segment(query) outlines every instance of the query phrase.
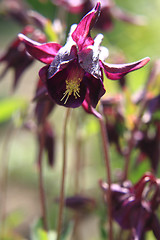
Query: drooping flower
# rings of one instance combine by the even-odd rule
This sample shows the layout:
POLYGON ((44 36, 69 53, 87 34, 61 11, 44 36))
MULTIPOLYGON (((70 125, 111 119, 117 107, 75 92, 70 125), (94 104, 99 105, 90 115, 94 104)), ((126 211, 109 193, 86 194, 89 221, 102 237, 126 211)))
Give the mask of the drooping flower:
POLYGON ((78 212, 78 211, 81 212, 86 212, 90 210, 93 210, 95 208, 96 204, 96 202, 94 198, 89 197, 81 195, 73 195, 75 196, 68 197, 64 200, 66 201, 64 202, 66 207, 74 210, 78 212))
MULTIPOLYGON (((55 134, 53 128, 49 122, 49 121, 46 120, 43 125, 43 132, 41 129, 36 133, 38 133, 37 136, 38 141, 39 145, 39 152, 42 146, 42 137, 43 137, 44 145, 44 149, 47 156, 47 161, 49 166, 52 167, 54 166, 55 158, 55 134), (43 133, 43 136, 42 135, 43 133)), ((39 161, 38 164, 40 164, 39 161)))
POLYGON ((63 106, 75 108, 80 106, 83 102, 87 93, 89 96, 91 106, 95 108, 100 98, 104 95, 105 91, 103 83, 103 68, 106 75, 109 79, 116 80, 121 78, 128 73, 142 67, 150 60, 148 57, 132 63, 126 64, 108 64, 104 62, 105 59, 108 55, 108 50, 105 48, 100 46, 103 38, 102 34, 97 35, 95 39, 91 38, 90 32, 97 20, 100 12, 100 3, 99 1, 94 9, 93 9, 86 15, 83 18, 77 26, 73 25, 66 43, 63 47, 57 43, 52 43, 40 44, 32 40, 21 34, 19 36, 20 40, 24 42, 27 50, 33 57, 39 60, 47 65, 40 70, 39 74, 41 79, 45 84, 49 94, 56 103, 63 106))
POLYGON ((48 116, 51 112, 55 106, 55 102, 52 101, 48 95, 48 94, 47 90, 45 86, 41 80, 40 78, 39 80, 36 89, 35 95, 33 101, 36 101, 35 111, 35 115, 37 122, 38 125, 43 124, 43 123, 48 116))
POLYGON ((39 145, 39 147, 40 149, 43 142, 44 146, 44 149, 47 155, 48 164, 51 166, 55 165, 54 164, 55 158, 55 133, 53 128, 47 118, 54 108, 55 107, 55 103, 52 101, 48 95, 47 89, 41 80, 40 78, 39 80, 36 89, 35 95, 34 97, 34 101, 36 101, 35 111, 34 111, 37 122, 37 137, 39 145))
POLYGON ((2 11, 6 17, 10 17, 12 19, 16 21, 22 25, 25 26, 29 24, 27 13, 28 9, 26 2, 17 0, 2 0, 0 4, 1 4, 0 8, 1 6, 2 11))
MULTIPOLYGON (((7 73, 8 69, 13 68, 15 72, 15 75, 13 84, 13 88, 15 88, 21 75, 24 71, 29 66, 31 65, 34 59, 26 53, 26 52, 25 48, 21 42, 17 37, 10 45, 7 50, 7 51, 0 55, 0 63, 5 62, 6 64, 6 66, 0 76, 0 79, 2 79, 5 75, 7 73)), ((24 28, 23 33, 26 34, 33 32, 33 28, 29 26, 28 26, 24 28)))
POLYGON ((140 162, 147 159, 149 160, 152 168, 154 172, 157 172, 160 160, 160 152, 159 148, 160 140, 160 124, 154 124, 152 125, 151 125, 155 132, 154 134, 152 133, 151 135, 149 125, 146 130, 140 131, 138 131, 138 139, 135 138, 136 146, 135 147, 140 150, 140 152, 138 156, 137 162, 140 162))
POLYGON ((124 113, 122 105, 123 103, 123 99, 121 95, 116 95, 113 97, 109 97, 102 99, 101 104, 105 121, 107 132, 109 142, 115 144, 118 153, 123 154, 123 150, 121 144, 120 145, 120 140, 121 136, 123 136, 125 128, 125 124, 124 113))
MULTIPOLYGON (((160 225, 159 220, 155 213, 160 203, 160 181, 154 175, 150 173, 145 173, 142 177, 137 183, 133 185, 129 181, 124 182, 120 185, 115 183, 111 185, 112 207, 112 215, 115 221, 120 225, 122 229, 128 229, 133 230, 133 234, 132 239, 136 240, 140 240, 144 239, 145 234, 147 230, 152 230, 157 240, 160 239, 160 225)), ((106 194, 108 190, 108 184, 104 182, 100 182, 101 188, 103 189, 105 196, 106 200, 106 194)))
POLYGON ((32 25, 37 27, 43 30, 44 27, 49 20, 45 17, 43 16, 39 13, 29 8, 28 3, 27 5, 26 1, 16 0, 2 0, 0 4, 0 9, 1 7, 3 14, 4 12, 4 17, 8 17, 17 22, 21 25, 25 26, 28 25, 32 25))
POLYGON ((143 160, 148 159, 154 172, 157 172, 160 160, 160 150, 159 146, 160 140, 160 119, 159 115, 160 111, 160 95, 155 96, 151 96, 154 94, 148 92, 144 98, 144 91, 143 91, 138 98, 139 104, 145 99, 145 109, 143 114, 141 118, 141 129, 134 133, 135 147, 140 150, 137 160, 137 163, 142 161, 143 160))
MULTIPOLYGON (((25 48, 23 44, 17 36, 16 39, 12 41, 8 48, 5 52, 0 55, 0 64, 3 63, 7 64, 6 65, 4 69, 0 75, 0 79, 2 79, 5 75, 9 69, 13 69, 14 71, 13 89, 15 89, 18 83, 20 78, 26 69, 33 63, 34 59, 34 58, 27 53, 25 48)), ((35 29, 31 26, 27 25, 23 30, 22 33, 26 35, 31 34, 36 39, 43 42, 44 41, 46 41, 46 38, 44 34, 43 33, 39 31, 35 31, 35 29)))

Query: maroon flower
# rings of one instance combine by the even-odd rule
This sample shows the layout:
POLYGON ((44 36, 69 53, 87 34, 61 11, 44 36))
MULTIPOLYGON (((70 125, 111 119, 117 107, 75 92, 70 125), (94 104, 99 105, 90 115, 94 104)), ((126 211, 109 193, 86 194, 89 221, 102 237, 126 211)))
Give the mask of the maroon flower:
POLYGON ((35 112, 35 114, 37 121, 38 124, 43 124, 46 119, 51 112, 55 106, 55 104, 50 98, 48 95, 48 94, 47 90, 45 86, 42 82, 41 79, 39 79, 36 90, 35 96, 33 100, 36 101, 35 112))
POLYGON ((100 119, 102 118, 101 114, 97 111, 96 110, 96 109, 92 107, 89 96, 89 94, 87 91, 86 96, 82 104, 82 106, 86 113, 93 115, 97 118, 100 119))
POLYGON ((123 150, 120 143, 120 138, 123 136, 125 128, 125 123, 123 110, 122 106, 123 102, 123 99, 121 95, 117 95, 113 97, 104 98, 101 102, 102 108, 103 110, 103 114, 105 118, 106 128, 109 142, 115 144, 117 151, 121 154, 123 154, 123 150))
MULTIPOLYGON (((82 195, 76 195, 72 196, 65 198, 64 203, 65 207, 73 210, 77 212, 83 213, 87 212, 88 213, 90 211, 95 209, 96 205, 96 200, 93 198, 82 195)), ((59 203, 59 199, 55 199, 55 202, 59 203)))
POLYGON ((81 211, 93 210, 95 208, 96 204, 96 203, 95 199, 88 197, 80 195, 74 195, 76 196, 68 197, 65 199, 65 205, 67 208, 74 209, 72 210, 83 212, 81 211))
MULTIPOLYGON (((32 64, 34 59, 29 55, 26 52, 25 48, 22 43, 17 37, 10 45, 8 48, 8 50, 1 55, 0 58, 0 63, 5 62, 6 62, 6 66, 0 76, 0 79, 2 79, 7 72, 9 68, 13 68, 15 72, 15 75, 13 84, 13 88, 15 88, 17 85, 19 79, 23 72, 32 64)), ((28 26, 24 28, 23 33, 26 34, 33 32, 33 27, 28 26)))
MULTIPOLYGON (((37 137, 38 137, 39 148, 39 152, 42 145, 43 143, 44 145, 44 149, 47 155, 48 166, 52 167, 54 166, 55 158, 55 134, 53 130, 53 126, 46 120, 43 124, 43 129, 39 129, 37 137)), ((38 164, 40 164, 39 161, 38 164)))
MULTIPOLYGON (((122 229, 133 229, 133 239, 140 240, 144 239, 145 232, 148 230, 152 230, 156 238, 156 239, 160 239, 160 224, 155 212, 159 205, 160 201, 160 181, 154 177, 151 173, 147 173, 134 185, 128 182, 124 182, 122 185, 116 184, 111 184, 112 202, 112 215, 114 219, 118 222, 122 229)), ((103 182, 99 182, 105 194, 105 198, 108 190, 108 184, 103 182)))
MULTIPOLYGON (((27 53, 24 44, 20 41, 21 40, 17 37, 9 46, 6 52, 5 52, 1 55, 0 56, 0 64, 4 62, 6 65, 4 69, 0 75, 0 79, 2 79, 10 68, 14 70, 14 74, 13 89, 15 89, 19 81, 21 76, 28 67, 33 63, 34 59, 32 56, 27 53)), ((32 37, 37 40, 41 42, 47 41, 46 40, 46 38, 44 34, 40 31, 36 31, 34 28, 34 27, 28 25, 23 29, 22 33, 26 35, 31 34, 32 37)))
POLYGON ((19 23, 24 26, 28 24, 29 24, 29 20, 27 14, 28 7, 26 3, 24 1, 18 0, 2 0, 1 4, 1 8, 2 8, 6 16, 11 18, 11 19, 15 20, 19 23))
MULTIPOLYGON (((150 97, 150 95, 148 100, 147 98, 146 105, 146 111, 144 112, 143 119, 142 119, 144 123, 149 123, 151 121, 156 120, 156 116, 153 116, 160 111, 160 94, 156 95, 158 96, 150 97)), ((158 117, 157 118, 158 121, 160 118, 158 117)))
POLYGON ((142 67, 150 60, 148 57, 133 63, 127 64, 108 64, 103 61, 108 53, 107 49, 100 46, 103 36, 101 33, 93 40, 90 34, 90 31, 97 20, 100 12, 100 3, 98 2, 95 8, 90 11, 80 22, 77 26, 73 25, 66 44, 62 47, 57 43, 52 43, 40 44, 32 40, 21 34, 19 36, 20 40, 24 42, 27 50, 33 57, 47 64, 47 65, 40 70, 39 74, 41 79, 45 84, 48 90, 49 94, 56 103, 63 106, 75 108, 80 106, 83 102, 87 93, 89 94, 91 107, 96 107, 97 104, 100 98, 104 95, 105 91, 103 83, 103 75, 102 70, 104 69, 106 76, 110 79, 114 79, 116 80, 121 78, 129 72, 133 71, 142 67))
POLYGON ((145 129, 137 131, 135 134, 134 138, 135 142, 135 147, 140 150, 140 152, 137 159, 137 163, 142 162, 140 161, 144 160, 148 159, 149 160, 153 171, 156 172, 158 171, 158 168, 160 160, 160 147, 159 149, 160 143, 160 122, 158 121, 155 122, 143 125, 144 128, 145 126, 145 129), (151 131, 152 128, 152 133, 151 131))
POLYGON ((39 79, 36 90, 34 101, 36 101, 35 111, 35 115, 37 122, 37 135, 39 146, 39 148, 41 148, 43 143, 44 145, 44 149, 47 155, 47 158, 49 166, 53 166, 54 164, 55 156, 55 134, 53 130, 53 128, 47 119, 49 114, 51 113, 55 106, 55 104, 50 98, 48 95, 48 94, 47 90, 45 86, 42 82, 41 79, 39 79))

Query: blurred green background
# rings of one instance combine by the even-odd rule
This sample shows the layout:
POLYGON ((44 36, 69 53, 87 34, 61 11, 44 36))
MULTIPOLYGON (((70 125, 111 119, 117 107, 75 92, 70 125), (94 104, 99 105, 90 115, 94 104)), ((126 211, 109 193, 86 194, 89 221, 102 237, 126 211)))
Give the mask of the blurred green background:
MULTIPOLYGON (((23 119, 32 119, 34 104, 32 101, 38 77, 38 70, 44 65, 36 62, 23 74, 19 85, 15 92, 11 92, 13 73, 12 69, 8 72, 0 83, 0 166, 1 179, 5 179, 5 183, 2 182, 1 188, 5 186, 6 195, 5 200, 5 210, 10 217, 9 220, 11 225, 17 227, 17 232, 27 237, 30 230, 30 225, 40 214, 37 168, 36 162, 37 152, 37 143, 35 134, 30 132, 22 127, 23 119)), ((110 55, 109 59, 117 52, 125 54, 126 62, 136 61, 147 56, 151 57, 151 62, 141 69, 128 75, 127 80, 131 93, 133 93, 145 84, 151 65, 155 59, 160 58, 160 0, 151 0, 115 0, 116 4, 120 7, 134 14, 141 15, 146 19, 146 25, 142 26, 132 25, 118 20, 114 20, 114 26, 113 30, 107 33, 103 32, 104 36, 103 45, 109 49, 110 55)), ((93 116, 85 116, 83 109, 75 109, 72 113, 72 118, 70 121, 68 135, 68 160, 66 190, 68 194, 74 193, 74 167, 76 155, 75 132, 78 132, 80 138, 83 142, 84 160, 82 175, 83 182, 80 182, 80 187, 88 195, 99 197, 101 195, 98 184, 99 179, 105 179, 105 172, 103 160, 103 156, 99 133, 99 125, 93 116), (80 123, 85 121, 85 126, 81 125, 76 125, 75 120, 81 116, 80 123)), ((54 212, 58 213, 57 206, 54 202, 54 198, 58 196, 60 183, 62 150, 62 129, 65 111, 64 107, 57 107, 50 116, 50 120, 55 130, 56 137, 55 163, 53 168, 49 168, 46 162, 46 157, 44 154, 44 164, 45 168, 44 172, 45 186, 47 196, 47 200, 50 207, 49 216, 51 219, 51 227, 55 226, 56 220, 54 212)), ((8 46, 21 30, 21 26, 12 20, 1 17, 0 18, 0 53, 6 50, 8 46)), ((52 20, 56 17, 57 8, 48 1, 27 0, 28 4, 33 8, 52 20)), ((124 163, 112 145, 111 150, 111 160, 112 178, 116 181, 116 175, 123 166, 124 163)), ((130 179, 136 182, 143 173, 148 170, 149 162, 147 161, 130 173, 130 179)), ((118 83, 106 79, 105 84, 108 94, 116 93, 118 90, 118 83)), ((68 15, 68 24, 78 23, 79 19, 77 15, 68 15)), ((98 233, 93 231, 91 238, 83 238, 95 240, 98 239, 98 233)), ((97 218, 92 217, 92 223, 91 228, 97 224, 97 218)), ((0 64, 0 73, 4 67, 4 64, 0 64)), ((152 239, 150 232, 147 239, 152 239)), ((99 31, 92 32, 93 36, 99 31)))

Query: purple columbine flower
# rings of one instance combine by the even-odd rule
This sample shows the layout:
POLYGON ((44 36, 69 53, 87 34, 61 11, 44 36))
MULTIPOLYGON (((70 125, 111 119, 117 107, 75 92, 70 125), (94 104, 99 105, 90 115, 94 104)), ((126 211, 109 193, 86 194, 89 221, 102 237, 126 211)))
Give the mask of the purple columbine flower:
POLYGON ((40 70, 39 74, 41 79, 45 84, 52 99, 58 104, 67 107, 75 108, 81 106, 87 94, 89 95, 91 106, 95 108, 100 98, 104 95, 105 91, 103 83, 103 68, 107 78, 114 80, 120 79, 129 72, 133 71, 142 67, 150 60, 148 57, 129 64, 108 64, 104 62, 105 59, 108 55, 108 50, 105 48, 100 46, 103 38, 103 34, 99 34, 94 40, 90 35, 90 31, 96 22, 100 12, 100 2, 98 2, 95 8, 94 8, 87 14, 83 18, 77 26, 73 25, 66 43, 63 47, 57 43, 52 43, 40 44, 31 40, 22 34, 19 34, 20 40, 24 42, 27 50, 33 57, 39 60, 47 65, 40 70))
MULTIPOLYGON (((154 233, 156 240, 160 239, 160 225, 159 220, 155 212, 158 208, 160 201, 160 179, 157 179, 154 175, 150 173, 145 173, 142 177, 137 183, 133 185, 128 181, 123 182, 121 185, 115 183, 111 184, 112 208, 112 215, 115 221, 120 225, 122 229, 128 229, 132 230, 132 238, 130 239, 136 240, 140 240, 144 239, 146 231, 150 230, 154 233)), ((105 199, 106 201, 106 194, 108 191, 108 184, 100 181, 100 185, 104 193, 105 199)))

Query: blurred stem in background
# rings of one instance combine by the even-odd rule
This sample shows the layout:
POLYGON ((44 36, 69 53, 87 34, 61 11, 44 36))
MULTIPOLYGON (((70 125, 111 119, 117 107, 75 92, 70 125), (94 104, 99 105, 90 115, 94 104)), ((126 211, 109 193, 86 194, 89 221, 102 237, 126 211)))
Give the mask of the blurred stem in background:
POLYGON ((64 121, 63 132, 63 154, 62 171, 61 186, 60 191, 60 195, 59 212, 58 217, 57 234, 57 240, 60 240, 62 227, 63 216, 64 200, 65 196, 64 195, 65 189, 66 169, 67 151, 67 125, 69 118, 71 109, 69 108, 67 108, 65 117, 64 121))
POLYGON ((106 168, 107 181, 108 185, 108 191, 107 195, 108 209, 109 227, 109 240, 113 240, 113 234, 112 217, 112 209, 111 192, 111 172, 110 165, 109 148, 109 144, 107 131, 103 117, 103 116, 99 118, 100 128, 101 131, 102 141, 104 152, 104 156, 106 168))
POLYGON ((38 152, 38 157, 37 161, 39 169, 39 192, 40 196, 41 208, 42 214, 43 226, 46 231, 48 230, 47 215, 46 198, 44 186, 43 175, 43 151, 44 149, 46 136, 45 129, 46 118, 48 114, 49 110, 49 102, 46 102, 42 116, 41 123, 39 126, 38 130, 40 142, 39 153, 38 152))
POLYGON ((157 75, 159 75, 159 65, 160 63, 158 59, 154 64, 151 70, 148 78, 147 79, 146 83, 144 85, 143 90, 143 94, 141 104, 139 110, 138 116, 132 131, 131 130, 131 135, 129 140, 128 143, 128 148, 126 153, 125 154, 125 161, 124 172, 123 181, 127 180, 128 179, 129 171, 131 156, 133 150, 135 145, 135 139, 134 141, 136 130, 137 132, 140 128, 142 121, 142 117, 146 107, 147 101, 147 94, 149 93, 148 89, 149 89, 150 84, 153 84, 157 78, 157 75))
POLYGON ((5 222, 6 212, 7 196, 8 178, 9 159, 9 147, 11 139, 11 137, 13 133, 13 124, 11 123, 8 128, 5 137, 3 144, 3 148, 0 163, 1 161, 0 174, 0 227, 1 225, 0 230, 2 237, 5 230, 5 222))
POLYGON ((38 156, 39 170, 39 191, 41 204, 42 218, 43 222, 43 226, 46 231, 48 230, 47 218, 46 201, 44 185, 43 180, 43 166, 42 162, 43 158, 42 158, 45 141, 45 137, 43 129, 40 134, 40 147, 38 156))

